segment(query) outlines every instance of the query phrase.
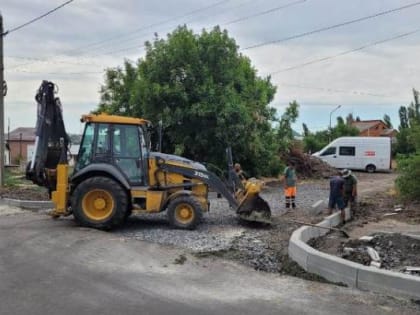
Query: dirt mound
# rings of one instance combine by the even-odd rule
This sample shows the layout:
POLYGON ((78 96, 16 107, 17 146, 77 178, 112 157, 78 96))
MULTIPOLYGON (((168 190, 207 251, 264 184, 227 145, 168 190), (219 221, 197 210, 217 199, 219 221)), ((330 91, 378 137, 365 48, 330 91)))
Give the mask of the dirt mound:
POLYGON ((337 169, 331 166, 325 162, 318 158, 308 154, 303 153, 298 150, 291 150, 284 160, 291 161, 295 164, 296 170, 300 178, 328 178, 337 174, 337 169))

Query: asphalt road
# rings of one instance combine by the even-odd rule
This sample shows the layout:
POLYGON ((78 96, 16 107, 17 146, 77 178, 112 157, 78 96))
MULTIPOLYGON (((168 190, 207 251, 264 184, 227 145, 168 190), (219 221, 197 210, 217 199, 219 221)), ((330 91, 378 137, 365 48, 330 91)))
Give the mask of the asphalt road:
POLYGON ((332 285, 306 281, 291 277, 259 272, 232 262, 213 258, 200 259, 191 256, 183 250, 126 238, 115 234, 77 227, 71 219, 53 220, 43 214, 11 211, 9 215, 0 215, 0 314, 68 315, 101 314, 280 314, 417 314, 419 309, 409 302, 332 285), (187 259, 182 263, 183 254, 187 259))

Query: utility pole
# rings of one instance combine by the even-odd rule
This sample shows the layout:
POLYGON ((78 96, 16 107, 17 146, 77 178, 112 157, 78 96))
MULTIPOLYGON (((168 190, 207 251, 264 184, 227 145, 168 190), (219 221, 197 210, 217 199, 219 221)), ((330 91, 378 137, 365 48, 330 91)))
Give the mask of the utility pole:
POLYGON ((340 105, 339 105, 331 111, 329 117, 329 142, 331 142, 332 127, 331 124, 332 114, 342 106, 340 105))
POLYGON ((4 97, 6 93, 6 87, 4 77, 4 68, 3 57, 4 59, 3 50, 3 40, 4 36, 3 23, 3 19, 0 11, 0 187, 3 187, 4 183, 4 153, 5 149, 4 132, 4 97))

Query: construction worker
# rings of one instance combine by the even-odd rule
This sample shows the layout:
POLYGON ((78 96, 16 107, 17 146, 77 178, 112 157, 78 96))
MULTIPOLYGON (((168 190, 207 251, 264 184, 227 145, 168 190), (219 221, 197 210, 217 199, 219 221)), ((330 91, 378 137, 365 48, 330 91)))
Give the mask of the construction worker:
POLYGON ((344 180, 341 176, 342 174, 340 170, 337 175, 332 177, 330 180, 330 191, 328 209, 329 207, 327 214, 330 215, 336 207, 341 211, 341 218, 344 223, 345 219, 345 214, 344 209, 345 207, 343 198, 344 190, 344 180))
POLYGON ((287 166, 284 171, 283 175, 284 177, 284 189, 285 201, 285 205, 287 209, 291 206, 296 209, 296 205, 295 201, 297 189, 296 188, 296 182, 297 180, 295 167, 294 163, 289 161, 287 166))
POLYGON ((246 181, 246 177, 245 173, 242 169, 240 164, 239 163, 235 163, 234 165, 234 169, 236 173, 236 174, 239 178, 242 181, 246 181))
POLYGON ((355 206, 357 195, 357 178, 352 174, 351 170, 345 169, 341 172, 341 175, 344 180, 344 192, 343 199, 345 207, 346 207, 350 204, 350 210, 353 211, 355 210, 355 206))

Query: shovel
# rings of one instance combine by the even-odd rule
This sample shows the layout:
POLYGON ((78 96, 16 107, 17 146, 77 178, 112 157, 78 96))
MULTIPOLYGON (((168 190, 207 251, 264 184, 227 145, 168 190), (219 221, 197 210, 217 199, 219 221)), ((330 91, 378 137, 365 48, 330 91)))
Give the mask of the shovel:
POLYGON ((336 228, 319 226, 317 225, 305 222, 293 220, 283 220, 289 223, 293 223, 300 224, 308 226, 316 227, 317 228, 326 229, 332 231, 340 232, 345 238, 350 238, 350 237, 347 232, 341 229, 336 228))

